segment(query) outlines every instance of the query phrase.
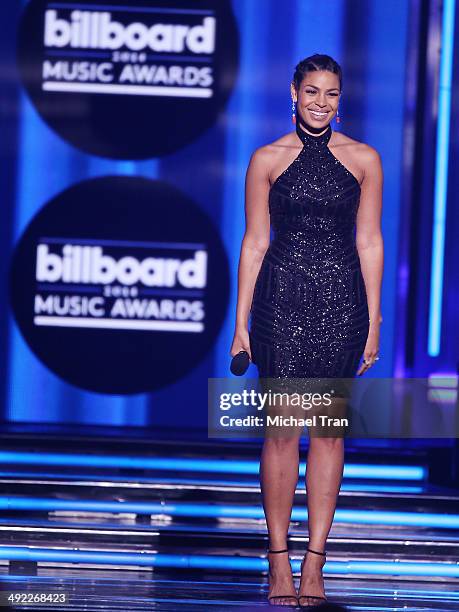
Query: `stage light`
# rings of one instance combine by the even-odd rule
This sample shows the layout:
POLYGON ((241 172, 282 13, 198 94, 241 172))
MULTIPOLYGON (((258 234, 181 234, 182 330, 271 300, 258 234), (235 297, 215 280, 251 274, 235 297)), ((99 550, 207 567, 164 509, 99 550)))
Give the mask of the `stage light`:
MULTIPOLYGON (((76 512, 126 513, 168 517, 198 517, 218 520, 230 518, 235 519, 264 520, 263 506, 240 504, 227 505, 218 503, 156 502, 107 501, 83 499, 67 500, 48 498, 0 496, 0 510, 17 510, 57 512, 76 512)), ((422 512, 363 510, 338 508, 335 512, 335 523, 341 523, 374 525, 417 526, 432 528, 459 529, 459 515, 453 514, 422 512)), ((292 509, 292 521, 307 521, 308 516, 307 507, 296 507, 292 509)))
MULTIPOLYGON (((193 459, 173 457, 134 457, 110 455, 90 455, 55 453, 42 453, 3 451, 0 454, 0 464, 56 465, 67 466, 83 466, 95 468, 102 468, 156 470, 168 470, 184 472, 203 472, 258 475, 260 463, 256 460, 240 460, 230 461, 222 459, 193 459)), ((409 465, 398 465, 344 464, 344 477, 356 479, 380 479, 420 481, 427 478, 427 468, 423 466, 409 465)), ((306 463, 300 462, 300 473, 304 474, 306 463)))
MULTIPOLYGON (((146 551, 142 553, 114 552, 110 551, 85 551, 43 548, 33 548, 5 546, 0 548, 0 560, 66 563, 92 563, 123 566, 143 566, 159 568, 174 568, 266 572, 268 568, 267 558, 243 556, 167 554, 146 551)), ((327 561, 323 568, 324 574, 354 575, 397 576, 430 576, 454 578, 459 577, 459 566, 454 563, 437 562, 433 563, 421 563, 398 561, 349 561, 327 561)), ((292 560, 293 571, 298 572, 300 568, 300 560, 292 560)), ((440 591, 441 598, 445 598, 445 591, 440 591)), ((452 597, 457 598, 457 593, 451 593, 452 597)), ((432 595, 432 588, 428 593, 432 595)))
POLYGON ((444 0, 443 5, 442 30, 440 48, 440 71, 438 93, 438 110, 437 125, 433 223, 430 286, 429 321, 428 332, 428 354, 434 357, 439 355, 440 350, 442 315, 444 263, 445 234, 446 230, 448 179, 448 165, 450 134, 450 119, 454 39, 455 7, 455 0, 444 0))

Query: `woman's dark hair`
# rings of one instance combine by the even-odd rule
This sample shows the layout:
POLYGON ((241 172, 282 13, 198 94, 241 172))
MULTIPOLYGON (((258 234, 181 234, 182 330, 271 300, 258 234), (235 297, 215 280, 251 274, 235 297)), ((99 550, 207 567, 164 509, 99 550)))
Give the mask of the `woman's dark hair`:
POLYGON ((300 61, 296 66, 293 78, 293 82, 297 91, 299 88, 301 83, 307 72, 320 70, 323 71, 329 71, 337 75, 339 79, 340 89, 342 91, 342 73, 340 65, 329 55, 321 54, 314 54, 300 61))

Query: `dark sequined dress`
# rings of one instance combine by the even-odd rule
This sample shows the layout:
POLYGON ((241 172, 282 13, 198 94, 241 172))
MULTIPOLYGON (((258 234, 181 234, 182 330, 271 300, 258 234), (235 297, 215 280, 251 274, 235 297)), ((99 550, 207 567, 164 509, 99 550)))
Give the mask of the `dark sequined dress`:
POLYGON ((269 208, 273 237, 264 258, 256 281, 251 308, 249 337, 253 363, 257 365, 260 377, 291 378, 354 377, 364 350, 369 328, 369 316, 366 292, 355 241, 355 225, 361 190, 357 179, 332 153, 328 146, 332 131, 330 124, 325 132, 318 136, 307 134, 297 123, 296 130, 303 144, 302 150, 292 163, 274 182, 269 192, 269 208))

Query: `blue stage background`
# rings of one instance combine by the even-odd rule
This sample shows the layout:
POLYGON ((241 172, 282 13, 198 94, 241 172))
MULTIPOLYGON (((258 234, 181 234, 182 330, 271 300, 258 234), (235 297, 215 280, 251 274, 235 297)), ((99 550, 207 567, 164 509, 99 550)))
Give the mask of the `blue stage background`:
MULTIPOLYGON (((226 320, 212 352, 187 375, 174 384, 155 392, 128 396, 115 396, 85 391, 66 383, 45 367, 30 350, 14 322, 8 304, 6 284, 2 284, 1 298, 4 317, 2 335, 4 383, 3 392, 4 419, 19 422, 77 423, 122 426, 166 426, 207 427, 207 378, 228 376, 229 351, 233 333, 239 251, 244 228, 244 181, 247 164, 253 150, 292 129, 289 85, 296 62, 314 52, 330 54, 342 65, 344 77, 340 115, 343 123, 332 127, 375 147, 381 153, 384 169, 383 231, 385 240, 385 266, 382 306, 384 320, 380 351, 381 359, 370 375, 387 378, 393 374, 397 341, 396 334, 399 229, 402 206, 403 155, 408 69, 410 3, 396 0, 346 0, 322 3, 298 0, 280 3, 276 0, 233 0, 232 5, 240 35, 240 64, 237 82, 225 110, 220 113, 217 122, 193 143, 172 154, 143 161, 116 161, 83 153, 64 141, 42 121, 19 82, 15 65, 16 27, 21 9, 14 3, 1 4, 0 19, 7 24, 1 45, 4 59, 1 82, 5 95, 6 126, 2 149, 1 181, 3 186, 2 275, 5 279, 12 250, 31 218, 48 200, 66 188, 85 179, 115 174, 161 179, 191 196, 211 217, 220 230, 229 259, 231 274, 231 290, 226 320)), ((191 118, 177 117, 178 124, 191 118)))

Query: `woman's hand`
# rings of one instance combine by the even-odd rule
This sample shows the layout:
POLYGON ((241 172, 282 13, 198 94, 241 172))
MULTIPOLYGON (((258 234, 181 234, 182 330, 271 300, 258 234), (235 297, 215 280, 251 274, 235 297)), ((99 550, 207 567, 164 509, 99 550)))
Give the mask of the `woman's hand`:
POLYGON ((249 339, 249 334, 247 328, 236 328, 232 344, 230 351, 230 355, 233 357, 242 350, 246 351, 249 355, 251 362, 252 360, 249 339))
POLYGON ((378 358, 379 347, 380 325, 382 321, 381 315, 378 320, 373 323, 370 323, 369 331, 366 344, 363 355, 364 360, 357 372, 357 376, 364 374, 368 369, 374 365, 374 364, 378 358))

